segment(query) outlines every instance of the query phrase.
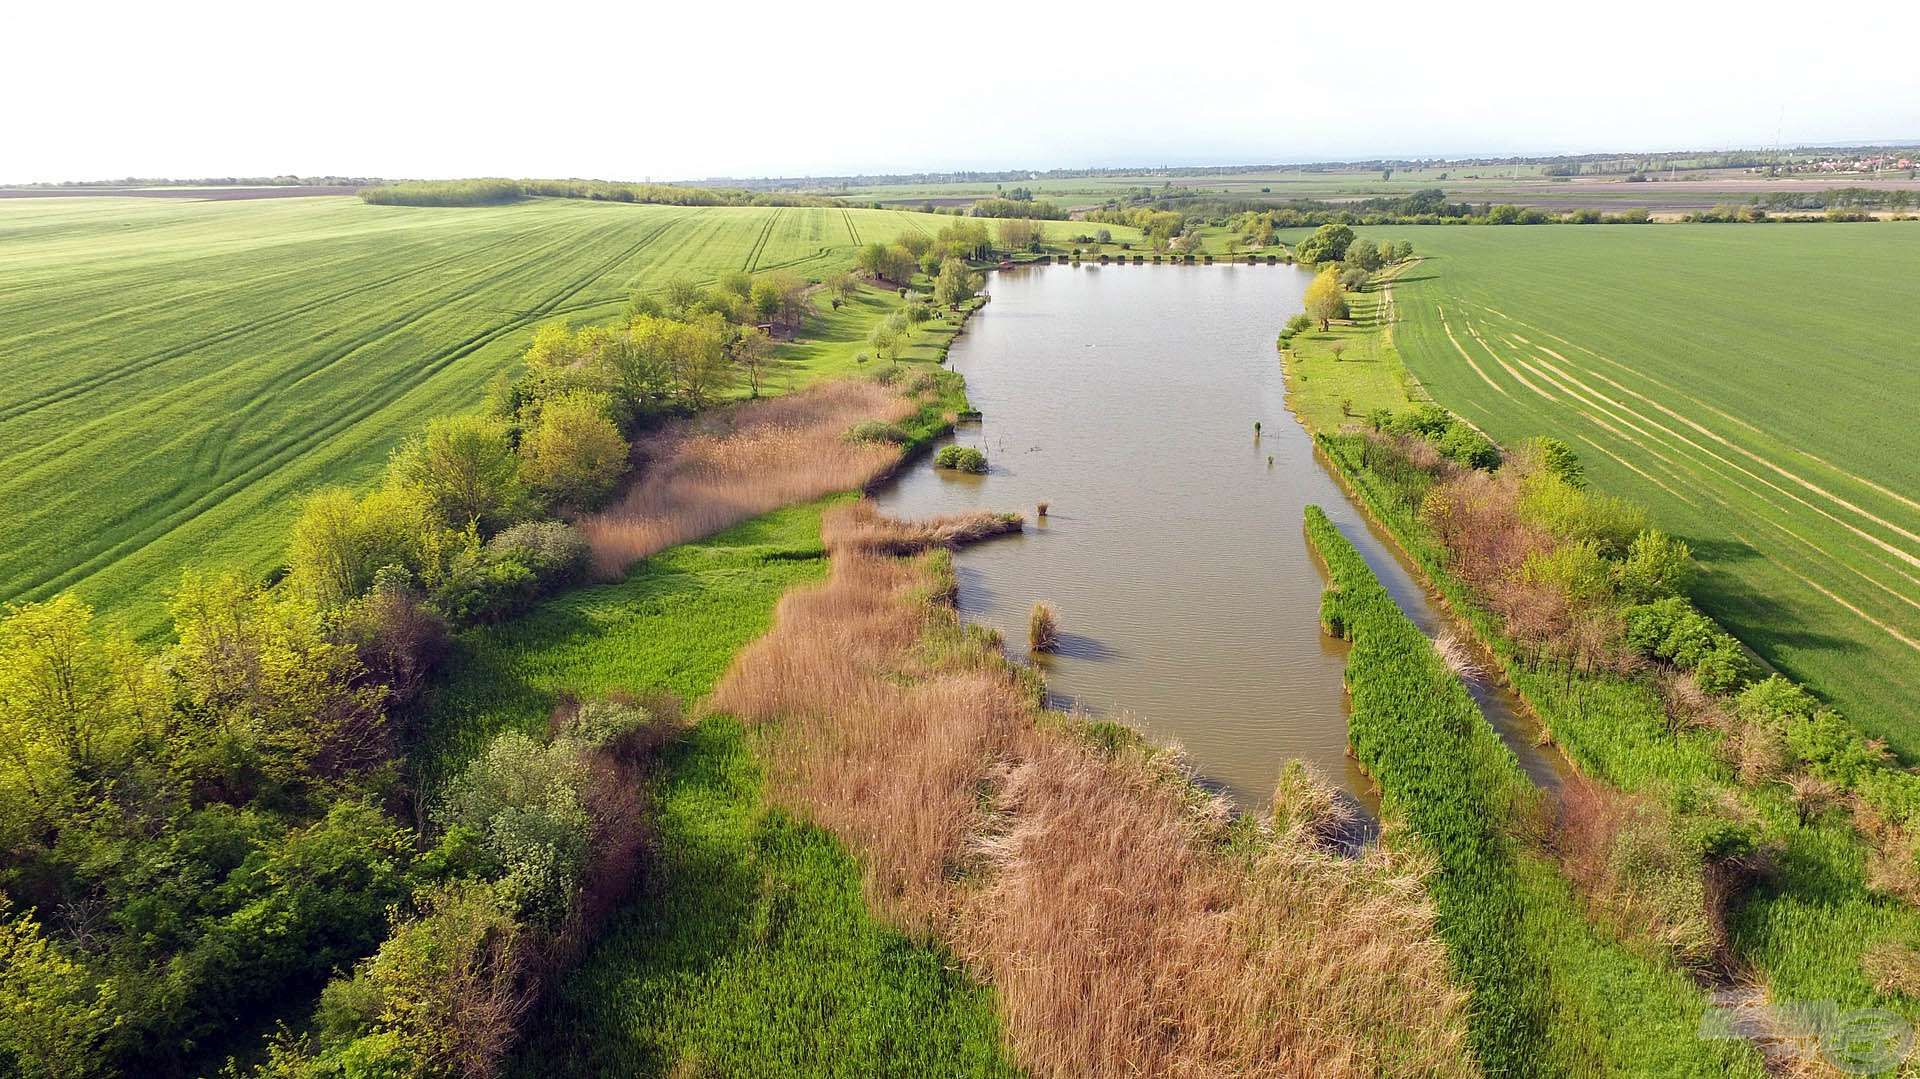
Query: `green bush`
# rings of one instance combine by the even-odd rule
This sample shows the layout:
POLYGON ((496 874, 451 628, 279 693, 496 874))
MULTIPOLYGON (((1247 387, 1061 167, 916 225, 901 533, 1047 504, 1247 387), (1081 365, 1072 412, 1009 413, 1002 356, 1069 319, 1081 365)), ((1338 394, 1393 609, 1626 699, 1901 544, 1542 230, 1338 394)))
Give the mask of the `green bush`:
POLYGON ((983 452, 975 448, 955 444, 942 447, 935 457, 935 467, 983 475, 988 469, 987 458, 983 452))
POLYGON ((497 735, 449 788, 435 816, 441 827, 473 834, 491 861, 488 875, 500 881, 500 893, 525 920, 548 926, 557 925, 570 907, 588 859, 592 825, 581 795, 588 775, 577 746, 565 740, 543 745, 514 730, 497 735))
POLYGON ((487 552, 495 558, 512 560, 532 571, 544 591, 576 581, 587 571, 592 551, 585 537, 571 525, 560 521, 540 521, 520 524, 501 532, 487 543, 487 552))
POLYGON ((523 609, 540 593, 540 582, 535 570, 509 554, 498 553, 475 543, 455 552, 433 582, 428 595, 434 606, 453 624, 468 624, 499 619, 523 609))
POLYGON ((1453 416, 1442 406, 1431 404, 1423 404, 1396 414, 1388 428, 1392 433, 1404 435, 1416 435, 1431 440, 1440 438, 1455 422, 1453 416))
POLYGON ((1688 545, 1656 529, 1647 529, 1636 536, 1616 571, 1618 584, 1623 595, 1632 602, 1645 603, 1685 593, 1694 577, 1695 569, 1688 545))
POLYGON ((1497 447, 1484 435, 1461 422, 1455 421, 1448 426, 1436 444, 1440 451, 1456 463, 1465 467, 1488 471, 1498 468, 1501 462, 1501 455, 1497 447))
POLYGON ((1532 440, 1532 444, 1539 457, 1541 465, 1545 470, 1569 485, 1577 488, 1585 486, 1584 467, 1569 444, 1557 438, 1543 436, 1532 440))
POLYGON ((1312 317, 1303 312, 1294 315, 1287 320, 1280 335, 1282 340, 1287 340, 1313 328, 1314 324, 1312 317))
POLYGON ((853 442, 904 444, 910 441, 910 437, 899 425, 877 420, 869 420, 856 424, 847 431, 844 437, 846 441, 853 442))

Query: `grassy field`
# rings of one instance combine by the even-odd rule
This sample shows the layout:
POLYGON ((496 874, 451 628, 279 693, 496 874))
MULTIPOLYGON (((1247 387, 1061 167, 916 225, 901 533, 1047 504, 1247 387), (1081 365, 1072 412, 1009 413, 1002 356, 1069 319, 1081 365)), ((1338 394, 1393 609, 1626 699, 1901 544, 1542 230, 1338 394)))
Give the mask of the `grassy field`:
MULTIPOLYGON (((542 1015, 534 1017, 520 1074, 896 1074, 1013 1075, 1004 1057, 990 994, 959 973, 953 961, 882 926, 865 908, 858 865, 830 835, 768 808, 752 743, 737 721, 706 717, 669 754, 657 821, 660 865, 639 900, 625 908, 542 1015)), ((448 774, 500 729, 542 730, 559 693, 668 690, 690 702, 703 697, 739 647, 768 629, 774 604, 789 586, 826 576, 819 515, 830 501, 770 513, 707 540, 675 547, 643 563, 623 582, 567 593, 512 622, 467 633, 425 721, 430 736, 418 762, 429 777, 448 774)))
MULTIPOLYGON (((932 234, 951 219, 902 212, 828 208, 689 208, 546 200, 505 207, 441 209, 371 206, 346 198, 205 202, 99 198, 0 201, 0 327, 8 375, 0 389, 0 495, 12 509, 0 531, 0 599, 40 598, 68 588, 145 635, 164 625, 164 595, 187 565, 227 562, 264 575, 278 560, 296 497, 319 484, 365 480, 428 417, 471 409, 491 375, 514 364, 540 322, 609 318, 633 289, 658 286, 677 274, 707 280, 726 270, 788 268, 814 277, 849 265, 855 246, 917 230, 932 234)), ((795 358, 788 382, 850 365, 880 293, 831 321, 825 345, 795 358)))
POLYGON ((1645 503, 1661 525, 1690 542, 1705 571, 1697 591, 1702 605, 1770 662, 1829 695, 1849 716, 1911 758, 1920 754, 1920 725, 1909 705, 1920 684, 1920 450, 1912 403, 1920 400, 1920 369, 1908 361, 1920 316, 1908 293, 1920 260, 1920 232, 1901 224, 1729 227, 1379 228, 1370 235, 1410 240, 1427 259, 1402 276, 1394 291, 1398 354, 1434 397, 1502 441, 1553 433, 1575 445, 1597 484, 1645 503))

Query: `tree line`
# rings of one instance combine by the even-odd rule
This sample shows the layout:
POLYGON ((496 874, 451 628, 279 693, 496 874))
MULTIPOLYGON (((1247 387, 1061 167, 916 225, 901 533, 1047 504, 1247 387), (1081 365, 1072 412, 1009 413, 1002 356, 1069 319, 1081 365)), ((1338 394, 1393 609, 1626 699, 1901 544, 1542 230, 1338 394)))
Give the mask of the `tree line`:
POLYGON ((566 198, 616 202, 692 206, 841 206, 841 202, 823 197, 663 184, 588 180, 479 178, 441 181, 399 181, 366 188, 358 192, 364 202, 381 205, 454 206, 498 205, 531 197, 566 198))

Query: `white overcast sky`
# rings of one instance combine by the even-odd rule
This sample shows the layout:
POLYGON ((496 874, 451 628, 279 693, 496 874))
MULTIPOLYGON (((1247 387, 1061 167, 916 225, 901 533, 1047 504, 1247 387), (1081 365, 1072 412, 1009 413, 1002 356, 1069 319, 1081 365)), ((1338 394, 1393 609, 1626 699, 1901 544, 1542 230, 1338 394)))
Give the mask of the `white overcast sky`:
POLYGON ((338 174, 420 177, 495 175, 666 179, 932 170, 1276 162, 1383 156, 1737 147, 1920 138, 1920 19, 1914 4, 1869 0, 1820 9, 1667 2, 1338 4, 1208 2, 1188 5, 864 4, 574 0, 548 4, 61 3, 27 1, 0 12, 0 182, 155 176, 338 174))

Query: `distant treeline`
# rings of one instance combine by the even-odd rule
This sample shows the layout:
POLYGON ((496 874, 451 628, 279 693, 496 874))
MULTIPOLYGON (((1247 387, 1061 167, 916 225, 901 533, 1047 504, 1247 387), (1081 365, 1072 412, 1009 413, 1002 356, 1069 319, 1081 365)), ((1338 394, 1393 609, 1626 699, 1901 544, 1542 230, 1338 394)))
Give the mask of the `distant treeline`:
POLYGON ((1820 191, 1785 191, 1753 196, 1750 204, 1769 210, 1823 210, 1837 208, 1904 210, 1920 206, 1920 193, 1909 189, 1878 189, 1862 187, 1847 187, 1820 191))
POLYGON ((379 177, 327 176, 303 176, 284 174, 275 176, 178 178, 130 177, 108 180, 46 182, 12 185, 21 188, 54 189, 83 189, 137 187, 191 187, 214 186, 266 187, 277 186, 352 186, 378 184, 383 182, 379 177))
POLYGON ((1012 218, 1050 220, 1063 220, 1067 218, 1067 212, 1051 201, 1011 198, 989 198, 976 201, 969 209, 969 216, 991 218, 1012 218))
POLYGON ((822 197, 757 193, 742 190, 705 188, 666 184, 570 179, 526 179, 482 178, 444 181, 402 181, 362 189, 359 196, 368 203, 387 205, 444 206, 498 205, 530 197, 572 198, 598 201, 693 206, 841 206, 840 202, 822 197))
MULTIPOLYGON (((1649 213, 1641 208, 1613 215, 1585 209, 1561 214, 1515 205, 1448 201, 1443 190, 1431 187, 1407 195, 1338 202, 1298 199, 1280 203, 1164 195, 1148 200, 1141 208, 1177 215, 1190 222, 1198 220, 1221 223, 1235 216, 1258 215, 1269 228, 1292 228, 1331 225, 1469 224, 1634 224, 1649 222, 1649 213)), ((1137 211, 1089 211, 1088 220, 1129 220, 1137 211)))

